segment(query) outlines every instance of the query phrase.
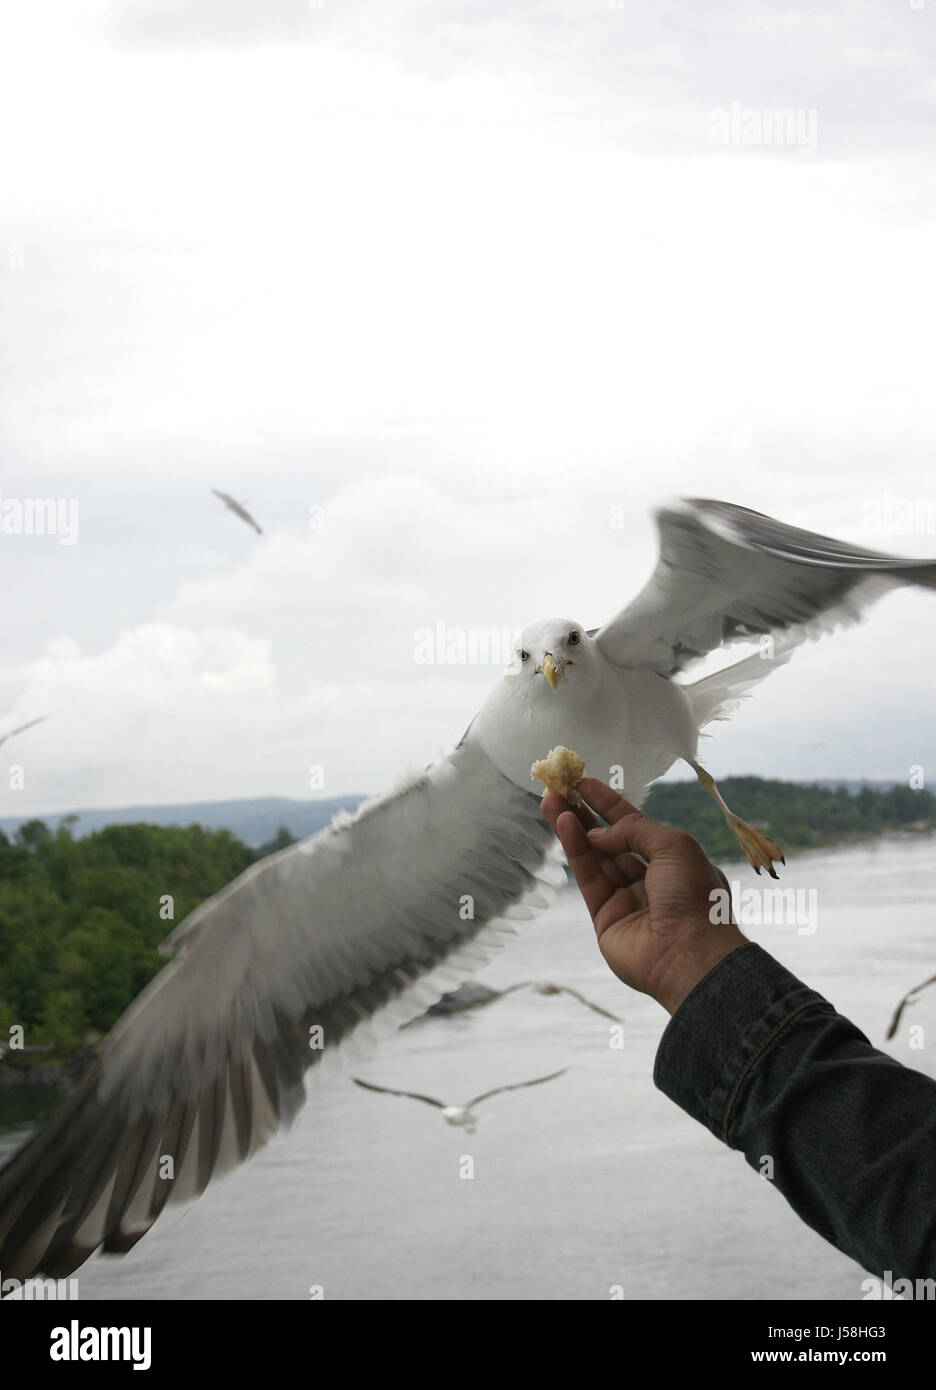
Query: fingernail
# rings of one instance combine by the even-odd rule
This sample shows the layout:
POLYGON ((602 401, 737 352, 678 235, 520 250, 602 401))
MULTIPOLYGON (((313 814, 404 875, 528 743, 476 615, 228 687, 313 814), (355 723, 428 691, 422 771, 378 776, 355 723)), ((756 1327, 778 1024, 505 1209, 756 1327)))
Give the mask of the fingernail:
POLYGON ((596 838, 605 834, 606 832, 606 827, 598 827, 590 829, 587 833, 588 838, 596 838))

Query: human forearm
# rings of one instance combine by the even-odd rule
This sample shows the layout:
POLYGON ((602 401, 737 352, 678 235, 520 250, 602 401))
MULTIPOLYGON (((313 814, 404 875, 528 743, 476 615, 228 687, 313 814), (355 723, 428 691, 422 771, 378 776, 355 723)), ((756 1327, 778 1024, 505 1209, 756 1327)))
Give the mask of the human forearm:
POLYGON ((858 1029, 759 947, 748 944, 722 959, 685 999, 668 1026, 657 1055, 654 1080, 663 1091, 760 1170, 769 1157, 771 1179, 806 1223, 869 1270, 911 1278, 936 1277, 936 1081, 875 1050, 858 1029))

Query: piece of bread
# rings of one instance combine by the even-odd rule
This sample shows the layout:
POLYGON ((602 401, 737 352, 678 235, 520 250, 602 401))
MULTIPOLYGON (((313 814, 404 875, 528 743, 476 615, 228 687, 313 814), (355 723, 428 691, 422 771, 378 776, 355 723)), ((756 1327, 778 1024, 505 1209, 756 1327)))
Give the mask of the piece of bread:
POLYGON ((583 803, 577 787, 585 773, 586 765, 584 760, 573 751, 559 744, 550 751, 545 759, 532 763, 530 779, 543 781, 547 792, 556 792, 565 798, 571 805, 579 806, 583 803))

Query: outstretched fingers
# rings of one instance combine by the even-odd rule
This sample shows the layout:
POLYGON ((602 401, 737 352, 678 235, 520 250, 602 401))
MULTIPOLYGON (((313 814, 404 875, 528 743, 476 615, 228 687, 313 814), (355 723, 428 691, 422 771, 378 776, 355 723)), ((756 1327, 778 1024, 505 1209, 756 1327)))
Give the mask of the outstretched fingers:
POLYGON ((560 840, 586 905, 592 917, 620 890, 629 888, 645 874, 645 866, 638 858, 629 854, 612 857, 594 851, 589 842, 588 831, 599 828, 586 807, 571 809, 561 796, 550 792, 543 799, 541 809, 560 840))

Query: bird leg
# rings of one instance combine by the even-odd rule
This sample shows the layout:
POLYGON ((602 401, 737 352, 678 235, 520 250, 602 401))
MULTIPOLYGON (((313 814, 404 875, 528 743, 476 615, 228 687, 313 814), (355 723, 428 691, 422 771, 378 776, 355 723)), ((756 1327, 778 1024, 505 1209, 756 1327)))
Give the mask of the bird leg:
POLYGON ((711 774, 692 760, 691 765, 695 771, 700 786, 710 792, 722 811, 728 828, 732 831, 747 859, 759 876, 762 866, 774 880, 778 877, 773 867, 774 862, 786 863, 782 851, 768 836, 760 832, 732 813, 722 797, 711 774))

